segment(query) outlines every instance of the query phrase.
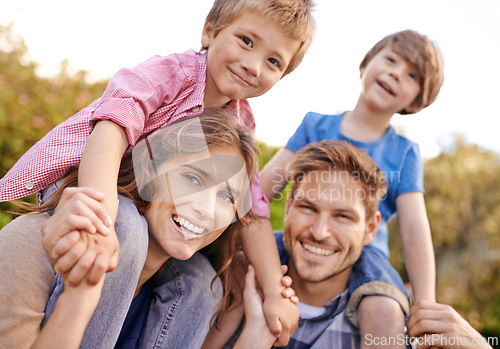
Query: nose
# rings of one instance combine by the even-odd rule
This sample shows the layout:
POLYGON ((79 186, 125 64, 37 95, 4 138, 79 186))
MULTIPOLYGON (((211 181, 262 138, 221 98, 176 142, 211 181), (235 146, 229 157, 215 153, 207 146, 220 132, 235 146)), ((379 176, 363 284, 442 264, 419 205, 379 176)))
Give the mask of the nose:
POLYGON ((404 68, 405 69, 404 65, 400 64, 395 64, 391 69, 389 73, 389 75, 397 81, 399 81, 399 80, 403 73, 404 68))
POLYGON ((323 240, 327 238, 331 235, 330 231, 329 216, 325 214, 324 215, 320 215, 318 220, 315 221, 311 226, 310 232, 317 241, 319 241, 323 240))
POLYGON ((241 61, 241 65, 242 69, 243 69, 251 75, 257 77, 260 75, 261 69, 261 63, 259 57, 258 58, 256 54, 252 55, 248 54, 245 58, 245 59, 241 61))
POLYGON ((191 206, 200 219, 209 220, 215 218, 216 202, 216 196, 217 192, 214 188, 209 190, 205 191, 204 190, 202 195, 196 195, 196 197, 193 201, 191 206))

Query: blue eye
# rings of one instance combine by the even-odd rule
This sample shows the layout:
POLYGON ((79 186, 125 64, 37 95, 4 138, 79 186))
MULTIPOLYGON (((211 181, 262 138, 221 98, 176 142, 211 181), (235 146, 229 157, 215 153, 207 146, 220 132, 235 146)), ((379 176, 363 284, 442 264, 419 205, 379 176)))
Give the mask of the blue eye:
POLYGON ((233 198, 232 197, 229 193, 225 192, 220 192, 217 194, 219 198, 227 202, 233 202, 233 198))
POLYGON ((417 78, 415 74, 410 73, 409 75, 411 79, 416 80, 417 80, 417 78))
POLYGON ((241 39, 241 41, 246 45, 250 47, 253 47, 253 43, 252 40, 247 37, 243 36, 239 38, 241 39))
POLYGON ((183 177, 189 182, 193 184, 200 185, 200 181, 196 176, 189 174, 184 174, 183 177))
POLYGON ((387 60, 392 63, 395 63, 395 59, 394 59, 391 57, 387 57, 387 60))

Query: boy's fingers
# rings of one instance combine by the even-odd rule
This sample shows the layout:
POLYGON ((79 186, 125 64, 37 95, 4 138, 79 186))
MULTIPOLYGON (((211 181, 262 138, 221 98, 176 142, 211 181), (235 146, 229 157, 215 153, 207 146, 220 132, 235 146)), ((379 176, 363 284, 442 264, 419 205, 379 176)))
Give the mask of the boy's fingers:
POLYGON ((98 254, 95 260, 89 275, 88 275, 87 279, 87 283, 90 285, 95 285, 99 282, 106 272, 107 271, 110 260, 110 258, 104 254, 100 253, 102 254, 98 254))
POLYGON ((275 337, 279 338, 283 330, 282 327, 281 323, 278 318, 279 317, 274 317, 273 319, 269 321, 268 319, 267 323, 270 331, 275 337))
POLYGON ((105 271, 107 272, 111 272, 114 271, 117 267, 118 266, 118 262, 119 252, 117 251, 115 251, 111 257, 110 260, 108 267, 109 268, 105 271))
POLYGON ((104 194, 101 193, 90 187, 69 187, 64 189, 63 193, 59 202, 59 204, 63 204, 68 201, 76 195, 81 194, 87 195, 88 196, 98 201, 102 201, 104 198, 104 194))
POLYGON ((288 288, 292 285, 292 281, 291 277, 287 276, 284 276, 282 279, 282 285, 287 288, 288 288))
POLYGON ((59 241, 57 241, 53 248, 51 253, 50 254, 54 259, 58 259, 58 258, 66 253, 77 243, 80 238, 80 233, 77 231, 71 231, 71 232, 62 237, 59 241))
POLYGON ((84 254, 88 245, 83 241, 79 240, 69 251, 57 259, 56 264, 55 262, 54 268, 58 274, 63 275, 70 271, 74 267, 77 262, 84 254))
MULTIPOLYGON (((92 248, 87 249, 83 256, 79 259, 75 265, 70 271, 66 277, 65 283, 67 281, 69 285, 73 287, 79 285, 83 281, 84 281, 86 277, 89 273, 93 265, 96 258, 96 253, 92 248)), ((98 281, 93 283, 88 285, 97 285, 98 281)))

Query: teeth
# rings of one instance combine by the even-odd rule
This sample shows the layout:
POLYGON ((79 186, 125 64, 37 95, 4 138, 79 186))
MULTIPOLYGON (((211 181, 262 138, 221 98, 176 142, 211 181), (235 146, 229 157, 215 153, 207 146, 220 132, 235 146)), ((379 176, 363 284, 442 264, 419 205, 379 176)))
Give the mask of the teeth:
POLYGON ((303 245, 304 249, 314 254, 322 256, 328 256, 333 254, 334 252, 333 250, 329 250, 321 248, 316 247, 305 243, 301 244, 303 245))
POLYGON ((190 222, 181 217, 175 216, 174 215, 173 220, 176 222, 184 229, 189 231, 194 234, 199 235, 205 232, 206 229, 201 227, 196 226, 190 222))

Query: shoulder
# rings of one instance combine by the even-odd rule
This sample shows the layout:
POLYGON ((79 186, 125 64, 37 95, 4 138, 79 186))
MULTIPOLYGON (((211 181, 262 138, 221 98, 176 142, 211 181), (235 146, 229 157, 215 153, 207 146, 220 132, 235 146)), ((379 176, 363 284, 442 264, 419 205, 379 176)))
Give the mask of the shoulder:
POLYGON ((335 123, 340 122, 341 119, 343 114, 333 114, 335 115, 328 114, 324 114, 313 112, 308 112, 303 119, 305 123, 306 122, 313 124, 320 123, 335 123))
POLYGON ((167 76, 172 79, 173 75, 179 79, 184 79, 196 76, 196 71, 198 62, 197 55, 194 51, 190 50, 183 53, 175 53, 165 56, 156 55, 143 62, 133 69, 147 76, 156 76, 157 79, 167 76))
POLYGON ((420 158, 420 153, 418 144, 405 136, 401 134, 396 132, 392 126, 391 126, 388 132, 388 135, 385 140, 385 143, 391 147, 395 152, 399 152, 402 157, 406 157, 409 154, 414 155, 418 158, 420 158))
POLYGON ((115 230, 124 229, 128 230, 133 229, 147 229, 147 224, 145 218, 138 212, 137 208, 132 200, 119 194, 118 198, 119 200, 119 205, 115 222, 115 230))

